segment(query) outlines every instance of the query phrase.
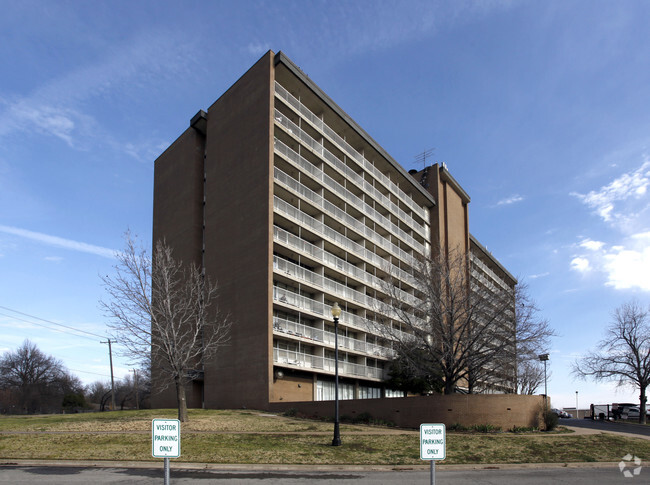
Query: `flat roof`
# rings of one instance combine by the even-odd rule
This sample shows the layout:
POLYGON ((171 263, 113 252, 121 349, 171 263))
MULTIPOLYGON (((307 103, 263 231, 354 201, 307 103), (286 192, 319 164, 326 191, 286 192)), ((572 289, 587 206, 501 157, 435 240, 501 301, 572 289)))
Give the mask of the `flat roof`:
POLYGON ((473 243, 493 264, 516 284, 518 281, 492 254, 486 247, 485 247, 470 233, 469 235, 471 243, 473 243))

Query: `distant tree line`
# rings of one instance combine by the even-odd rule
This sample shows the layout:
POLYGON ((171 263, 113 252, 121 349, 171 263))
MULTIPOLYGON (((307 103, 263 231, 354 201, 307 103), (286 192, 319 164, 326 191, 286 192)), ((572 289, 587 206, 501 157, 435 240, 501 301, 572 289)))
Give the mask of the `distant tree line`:
MULTIPOLYGON (((26 339, 16 351, 8 351, 0 356, 0 414, 45 414, 96 410, 103 411, 110 409, 111 397, 111 388, 110 381, 98 381, 86 386, 75 376, 68 371, 60 360, 45 354, 32 342, 26 339)), ((150 383, 148 372, 138 371, 117 381, 115 387, 116 409, 128 409, 149 407, 150 383)))

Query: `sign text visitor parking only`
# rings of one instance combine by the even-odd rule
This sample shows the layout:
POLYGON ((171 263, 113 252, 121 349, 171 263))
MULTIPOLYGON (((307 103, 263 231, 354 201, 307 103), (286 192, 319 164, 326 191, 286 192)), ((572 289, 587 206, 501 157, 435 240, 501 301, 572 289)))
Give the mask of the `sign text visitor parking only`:
POLYGON ((444 460, 446 456, 446 430, 444 424, 421 424, 420 429, 420 458, 423 460, 444 460))
POLYGON ((180 420, 152 419, 152 456, 159 458, 176 458, 180 457, 180 420))

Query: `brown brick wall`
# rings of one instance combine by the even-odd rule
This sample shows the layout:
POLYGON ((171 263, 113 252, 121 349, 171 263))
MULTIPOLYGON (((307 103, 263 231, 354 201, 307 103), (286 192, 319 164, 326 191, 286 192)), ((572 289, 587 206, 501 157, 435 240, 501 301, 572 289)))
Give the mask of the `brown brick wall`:
POLYGON ((272 377, 271 330, 270 320, 271 302, 272 183, 271 171, 272 131, 272 108, 273 54, 268 52, 222 96, 208 109, 206 153, 206 194, 205 265, 207 274, 219 283, 220 307, 231 314, 234 320, 230 344, 220 350, 215 360, 205 365, 205 406, 211 408, 264 407, 269 401, 269 382, 272 377))
MULTIPOLYGON (((457 394, 451 395, 418 396, 403 398, 352 400, 339 401, 340 415, 353 417, 364 412, 369 413, 374 418, 393 422, 396 426, 408 428, 418 428, 421 423, 443 423, 448 426, 458 423, 465 426, 491 424, 505 430, 517 426, 522 427, 539 426, 543 407, 543 398, 539 396, 529 396, 509 394, 470 395, 457 394)), ((273 403, 268 406, 271 411, 279 412, 293 408, 306 415, 320 417, 332 417, 334 413, 334 401, 321 401, 315 402, 273 403)))
MULTIPOLYGON (((205 142, 204 136, 192 128, 188 128, 155 162, 154 177, 153 244, 164 239, 168 245, 174 248, 173 256, 177 259, 200 266, 201 262, 203 214, 202 210, 203 198, 203 161, 205 142)), ((151 394, 152 407, 159 408, 175 407, 177 404, 175 388, 173 383, 167 389, 151 394)), ((201 393, 188 386, 187 401, 189 407, 201 407, 201 393)), ((159 379, 156 365, 152 364, 152 379, 159 379)))

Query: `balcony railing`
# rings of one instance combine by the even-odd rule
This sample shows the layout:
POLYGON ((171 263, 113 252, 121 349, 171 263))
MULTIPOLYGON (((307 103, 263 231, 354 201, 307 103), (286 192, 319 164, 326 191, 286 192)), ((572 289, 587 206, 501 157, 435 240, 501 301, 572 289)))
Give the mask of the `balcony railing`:
MULTIPOLYGON (((317 369, 331 372, 335 372, 335 361, 332 359, 286 350, 274 348, 274 363, 306 368, 317 369)), ((379 380, 384 379, 384 369, 372 367, 354 363, 346 362, 339 360, 339 373, 343 375, 375 379, 379 380)))
MULTIPOLYGON (((299 195, 303 198, 335 219, 344 224, 367 239, 391 253, 397 256, 405 262, 410 265, 414 264, 414 257, 364 224, 322 197, 275 166, 274 171, 274 180, 281 185, 299 195)), ((421 244, 416 243, 419 247, 421 254, 425 248, 421 244)))
POLYGON ((477 266, 491 278, 495 281, 492 281, 497 284, 507 291, 512 291, 512 289, 504 282, 502 278, 501 278, 479 258, 473 254, 471 254, 471 262, 477 266))
MULTIPOLYGON (((398 217, 413 229, 427 239, 430 238, 423 224, 416 222, 411 216, 401 209, 385 195, 337 157, 331 152, 325 148, 323 144, 315 140, 306 132, 276 109, 275 112, 275 118, 276 122, 292 135, 299 139, 316 154, 326 161, 333 167, 343 174, 356 185, 363 188, 365 192, 369 194, 378 202, 398 217)), ((428 217, 424 219, 428 224, 428 217)))
POLYGON ((297 223, 303 227, 307 228, 324 239, 334 243, 339 246, 372 264, 383 271, 389 268, 396 271, 390 275, 409 283, 413 278, 406 272, 399 269, 380 256, 357 243, 298 209, 292 205, 278 197, 274 195, 274 210, 297 223))
MULTIPOLYGON (((352 301, 374 312, 381 312, 386 305, 374 298, 338 282, 309 270, 277 256, 273 256, 274 270, 281 274, 287 275, 294 279, 305 282, 313 287, 327 292, 332 295, 340 297, 348 301, 352 301)), ((411 294, 410 304, 416 303, 411 294)))
MULTIPOLYGON (((301 156, 277 138, 274 140, 275 152, 280 155, 291 164, 310 176, 319 183, 338 195, 350 205, 372 219, 379 225, 388 229, 398 237, 415 248, 421 254, 424 250, 424 246, 407 233, 396 224, 391 221, 326 174, 319 168, 301 156)), ((428 241, 430 236, 423 226, 418 225, 415 231, 428 241)))
MULTIPOLYGON (((331 306, 316 301, 298 294, 292 291, 274 286, 273 289, 273 301, 292 308, 301 312, 307 312, 320 318, 327 319, 331 318, 331 306)), ((375 335, 382 335, 381 328, 383 324, 369 318, 364 318, 346 311, 342 311, 339 321, 339 325, 351 327, 375 335)), ((390 335, 401 341, 407 341, 411 336, 394 328, 390 330, 390 335)))
POLYGON ((367 160, 354 148, 332 129, 305 106, 276 81, 275 86, 276 95, 290 106, 297 110, 300 115, 327 136, 353 159, 398 197, 410 208, 421 217, 426 220, 426 210, 419 205, 375 166, 371 162, 367 160))
MULTIPOLYGON (((276 302, 295 307, 300 310, 309 312, 318 316, 330 318, 331 312, 331 306, 300 295, 291 291, 273 286, 273 298, 276 302)), ((354 326, 359 329, 367 332, 371 330, 366 319, 343 310, 340 317, 340 323, 344 325, 354 326)))
MULTIPOLYGON (((334 255, 274 225, 274 241, 291 249, 307 255, 312 259, 360 281, 381 292, 386 293, 386 282, 362 269, 353 265, 334 255)), ((391 291, 404 301, 414 305, 421 305, 422 301, 411 294, 394 287, 391 291)), ((399 270, 396 268, 389 270, 394 273, 399 270)))
MULTIPOLYGON (((322 330, 295 322, 290 321, 277 317, 273 317, 273 328, 274 332, 312 340, 316 343, 334 346, 335 342, 335 333, 322 330)), ((394 351, 390 348, 349 337, 339 335, 338 343, 341 348, 363 353, 373 357, 390 358, 394 356, 394 351)))

